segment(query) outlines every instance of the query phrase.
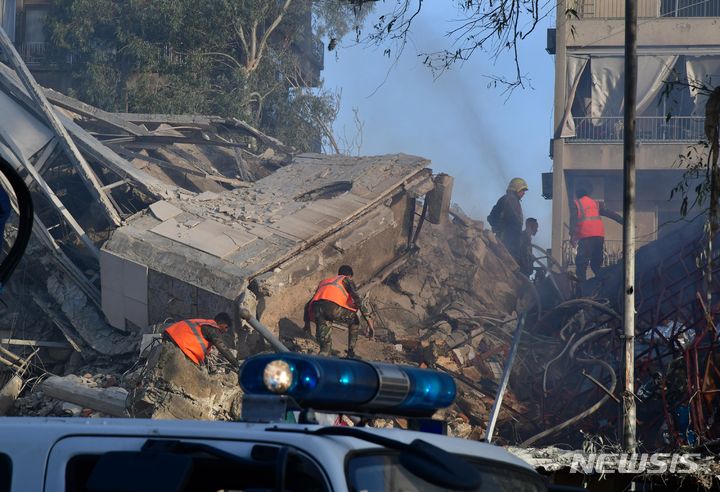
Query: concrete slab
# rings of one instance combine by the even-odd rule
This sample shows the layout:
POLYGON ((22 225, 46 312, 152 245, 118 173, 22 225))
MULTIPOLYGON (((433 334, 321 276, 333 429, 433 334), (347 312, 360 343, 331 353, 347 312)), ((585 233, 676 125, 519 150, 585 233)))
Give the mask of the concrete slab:
MULTIPOLYGON (((215 294, 230 301, 236 300, 253 278, 293 258, 305 249, 323 244, 325 240, 353 229, 369 213, 386 208, 387 200, 401 193, 408 193, 420 182, 427 179, 429 162, 422 158, 400 154, 358 158, 344 156, 304 155, 281 169, 247 187, 198 196, 182 195, 167 201, 182 212, 158 224, 152 212, 135 216, 123 227, 117 230, 104 247, 114 254, 145 265, 158 274, 196 287, 198 291, 215 294)), ((393 238, 378 261, 389 262, 396 252, 396 236, 403 232, 396 225, 406 216, 401 204, 388 223, 373 223, 372 228, 377 231, 389 230, 387 237, 393 238)), ((332 242, 314 253, 308 272, 314 271, 339 251, 332 242)), ((169 306, 152 306, 148 300, 148 306, 153 318, 169 306)), ((147 294, 154 302, 163 303, 161 297, 147 294)), ((351 260, 355 253, 347 250, 351 260)))
POLYGON ((122 293, 122 288, 117 279, 123 279, 123 266, 124 262, 123 258, 105 250, 101 250, 100 259, 101 281, 101 286, 102 290, 109 289, 113 289, 121 293, 122 293))
POLYGON ((109 324, 116 328, 125 329, 124 297, 122 291, 119 289, 112 289, 108 287, 102 287, 102 297, 101 302, 102 306, 102 310, 109 324))
POLYGON ((150 205, 150 211, 158 220, 163 221, 173 218, 182 213, 182 210, 169 203, 163 200, 154 203, 150 205))
POLYGON ((148 310, 147 301, 141 302, 125 296, 123 300, 124 314, 124 318, 141 328, 144 328, 148 326, 148 310))
POLYGON ((123 273, 122 277, 123 295, 129 298, 146 303, 147 297, 147 291, 148 287, 147 283, 148 267, 128 260, 125 260, 123 264, 123 273))
POLYGON ((239 245, 246 244, 238 240, 239 234, 235 234, 226 227, 209 220, 199 222, 193 227, 188 227, 184 224, 180 224, 174 219, 170 219, 151 229, 151 231, 172 240, 217 257, 222 258, 238 249, 239 245), (230 232, 235 237, 231 237, 224 232, 230 232))

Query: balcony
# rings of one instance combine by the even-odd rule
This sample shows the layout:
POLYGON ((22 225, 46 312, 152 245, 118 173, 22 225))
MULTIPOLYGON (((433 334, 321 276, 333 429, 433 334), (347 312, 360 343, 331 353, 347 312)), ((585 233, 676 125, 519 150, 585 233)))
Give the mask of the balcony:
MULTIPOLYGON (((637 117, 636 122, 636 137, 638 141, 653 142, 697 142, 705 139, 704 128, 704 117, 688 116, 679 116, 668 119, 662 116, 655 117, 637 117)), ((567 143, 610 142, 622 142, 623 136, 624 120, 622 116, 616 117, 574 118, 576 129, 576 136, 567 138, 567 143)))
POLYGON ((18 51, 26 64, 34 64, 43 63, 46 61, 49 43, 45 42, 29 42, 18 45, 18 51))
MULTIPOLYGON (((638 0, 638 17, 643 18, 670 17, 720 17, 720 0, 638 0)), ((579 18, 619 19, 624 18, 625 0, 577 0, 575 9, 579 18)))

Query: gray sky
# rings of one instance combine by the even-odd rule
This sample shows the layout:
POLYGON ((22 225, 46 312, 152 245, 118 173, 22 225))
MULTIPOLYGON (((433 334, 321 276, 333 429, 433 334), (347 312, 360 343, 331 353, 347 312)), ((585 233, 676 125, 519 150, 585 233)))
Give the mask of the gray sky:
MULTIPOLYGON (((458 65, 435 80, 418 53, 437 50, 451 45, 445 34, 452 25, 444 20, 456 18, 457 14, 447 1, 425 2, 421 15, 416 18, 411 39, 396 65, 383 54, 383 50, 354 45, 354 39, 343 40, 337 52, 326 52, 324 76, 326 89, 342 91, 342 106, 335 125, 335 134, 353 136, 356 132, 352 108, 357 108, 364 124, 361 154, 368 155, 403 152, 430 158, 434 172, 445 172, 455 177, 453 200, 472 216, 484 220, 512 177, 518 176, 527 179, 530 189, 523 201, 525 216, 538 218, 541 227, 536 242, 543 246, 550 246, 551 202, 541 197, 541 173, 551 171, 552 162, 548 155, 552 126, 553 79, 554 59, 545 51, 547 19, 521 45, 521 69, 531 80, 532 88, 518 89, 508 99, 500 88, 488 87, 490 80, 483 75, 513 75, 512 55, 507 53, 495 63, 486 54, 478 52, 466 63, 458 65)), ((379 2, 376 14, 386 11, 389 7, 379 2)))

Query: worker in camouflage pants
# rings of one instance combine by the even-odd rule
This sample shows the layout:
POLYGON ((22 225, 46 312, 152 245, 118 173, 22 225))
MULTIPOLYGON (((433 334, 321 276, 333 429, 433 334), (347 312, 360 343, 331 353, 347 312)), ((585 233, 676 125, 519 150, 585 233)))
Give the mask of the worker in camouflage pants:
POLYGON ((372 337, 374 333, 373 323, 367 311, 362 304, 362 301, 352 280, 353 270, 349 265, 344 265, 338 270, 338 275, 324 280, 320 283, 313 297, 306 307, 306 327, 309 327, 309 321, 314 320, 316 324, 316 338, 319 345, 321 354, 332 354, 332 323, 346 325, 348 333, 348 357, 354 357, 354 350, 358 337, 358 332, 360 324, 358 313, 363 314, 368 324, 367 336, 372 337))
POLYGON ((348 357, 354 356, 354 348, 358 338, 359 320, 356 312, 352 312, 337 305, 330 301, 321 300, 313 303, 313 314, 316 325, 316 339, 320 347, 320 353, 325 354, 330 353, 332 349, 332 325, 333 323, 347 326, 348 334, 348 357))

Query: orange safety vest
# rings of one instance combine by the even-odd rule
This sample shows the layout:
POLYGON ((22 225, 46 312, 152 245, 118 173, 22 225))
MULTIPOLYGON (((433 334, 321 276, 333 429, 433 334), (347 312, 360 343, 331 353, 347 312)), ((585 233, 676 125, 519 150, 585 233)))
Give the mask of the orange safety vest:
POLYGON ((575 200, 577 212, 577 219, 575 235, 576 239, 580 239, 592 237, 604 237, 605 233, 604 226, 600 213, 600 208, 598 202, 587 196, 575 200))
POLYGON ((167 328, 165 331, 189 359, 198 364, 203 362, 211 344, 202 334, 201 325, 208 325, 214 328, 221 329, 214 320, 202 319, 190 319, 177 322, 167 328))
POLYGON ((356 313, 357 309, 355 303, 343 284, 343 280, 346 276, 339 275, 321 281, 310 303, 311 306, 313 302, 320 300, 327 300, 356 313))

